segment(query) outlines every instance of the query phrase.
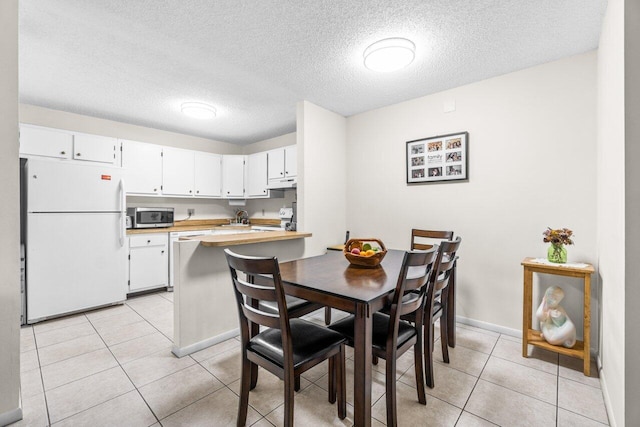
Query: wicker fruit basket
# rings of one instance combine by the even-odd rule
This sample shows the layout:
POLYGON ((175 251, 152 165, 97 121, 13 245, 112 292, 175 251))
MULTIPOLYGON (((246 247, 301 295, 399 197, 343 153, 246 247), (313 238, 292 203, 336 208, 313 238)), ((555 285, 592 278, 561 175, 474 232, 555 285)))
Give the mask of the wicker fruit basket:
POLYGON ((374 238, 359 238, 357 239, 349 239, 346 243, 343 252, 348 261, 353 265, 372 268, 378 266, 386 255, 387 250, 384 244, 381 240, 374 238), (351 251, 356 248, 362 251, 365 244, 369 244, 372 248, 379 247, 380 249, 376 252, 370 255, 358 254, 360 255, 354 254, 351 251))

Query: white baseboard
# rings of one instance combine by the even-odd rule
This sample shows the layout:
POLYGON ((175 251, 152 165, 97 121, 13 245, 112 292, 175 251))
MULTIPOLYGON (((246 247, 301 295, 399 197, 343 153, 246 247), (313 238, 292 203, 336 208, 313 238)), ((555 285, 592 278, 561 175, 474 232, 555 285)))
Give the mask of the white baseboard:
POLYGON ((518 329, 514 329, 490 323, 464 317, 456 316, 456 321, 460 323, 495 332, 519 338, 522 338, 522 331, 518 329))
POLYGON ((211 346, 235 337, 239 335, 239 329, 235 329, 224 333, 190 345, 183 347, 177 347, 174 345, 171 352, 179 358, 196 352, 211 346))
POLYGON ((23 419, 23 414, 21 408, 16 408, 9 411, 0 414, 0 426, 6 426, 15 422, 19 421, 23 419))
POLYGON ((609 421, 609 425, 612 427, 617 427, 617 423, 612 409, 611 399, 608 390, 606 379, 606 377, 602 368, 602 362, 600 356, 597 356, 596 360, 599 373, 599 377, 604 401, 605 407, 609 421))

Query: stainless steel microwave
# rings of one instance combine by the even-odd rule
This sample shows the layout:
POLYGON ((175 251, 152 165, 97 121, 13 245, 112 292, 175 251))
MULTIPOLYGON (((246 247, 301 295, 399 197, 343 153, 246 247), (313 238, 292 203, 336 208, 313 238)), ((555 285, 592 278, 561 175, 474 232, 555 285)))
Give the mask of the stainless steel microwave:
POLYGON ((170 227, 174 225, 174 208, 158 208, 136 207, 127 208, 127 215, 131 217, 132 227, 135 228, 151 228, 170 227))

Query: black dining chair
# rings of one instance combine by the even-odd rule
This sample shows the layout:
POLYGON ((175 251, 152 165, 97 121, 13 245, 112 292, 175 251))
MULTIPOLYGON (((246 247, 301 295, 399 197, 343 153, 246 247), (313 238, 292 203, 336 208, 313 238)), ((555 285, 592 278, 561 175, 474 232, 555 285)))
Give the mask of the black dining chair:
MULTIPOLYGON (((440 242, 437 258, 433 268, 428 289, 426 294, 424 316, 422 320, 424 331, 424 352, 426 385, 432 389, 435 385, 433 365, 434 329, 435 322, 440 319, 440 336, 443 359, 445 363, 450 363, 447 340, 448 332, 445 314, 449 296, 447 289, 450 283, 457 258, 456 254, 460 246, 461 238, 457 236, 456 240, 440 242)), ((417 312, 401 316, 405 320, 416 324, 417 312)))
MULTIPOLYGON (((413 347, 417 394, 419 403, 426 404, 423 361, 423 349, 422 334, 426 294, 431 271, 436 261, 438 249, 437 245, 429 251, 407 252, 405 254, 390 308, 389 314, 379 313, 374 313, 372 321, 373 325, 372 340, 373 356, 386 359, 386 392, 387 426, 397 426, 396 390, 396 359, 408 350, 413 347), (402 320, 400 316, 415 313, 415 324, 402 320)), ((354 346, 354 327, 355 317, 351 315, 330 325, 330 329, 339 332, 347 338, 347 345, 354 346)))
MULTIPOLYGON (((411 234, 411 250, 426 250, 431 248, 434 243, 438 244, 442 241, 449 241, 453 240, 454 232, 443 230, 434 230, 412 229, 411 234)), ((447 323, 447 345, 451 347, 455 347, 455 319, 456 313, 455 309, 456 283, 456 276, 457 262, 453 267, 448 289, 448 306, 443 308, 443 315, 447 323)))
POLYGON ((343 420, 346 416, 345 339, 341 334, 329 329, 298 318, 291 319, 286 308, 286 300, 281 280, 277 257, 252 257, 240 255, 225 248, 225 254, 229 267, 234 288, 240 323, 242 369, 241 374, 240 397, 237 421, 237 426, 244 426, 246 422, 250 389, 255 386, 253 379, 257 380, 258 365, 284 380, 284 426, 293 427, 294 413, 294 385, 296 377, 327 359, 329 360, 329 387, 328 398, 331 403, 338 402, 338 417, 343 420), (261 310, 257 301, 275 301, 279 309, 277 314, 261 310), (262 325, 268 328, 253 336, 252 324, 262 325), (259 284, 249 282, 245 277, 255 277, 259 275, 261 279, 259 284))

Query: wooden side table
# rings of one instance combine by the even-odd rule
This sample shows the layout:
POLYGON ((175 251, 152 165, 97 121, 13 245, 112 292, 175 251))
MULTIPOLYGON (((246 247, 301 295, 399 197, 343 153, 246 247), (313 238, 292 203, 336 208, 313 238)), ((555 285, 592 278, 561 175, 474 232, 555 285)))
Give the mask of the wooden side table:
POLYGON ((534 345, 558 353, 578 358, 583 359, 583 371, 585 376, 590 376, 590 298, 591 274, 595 271, 592 265, 588 264, 576 265, 568 264, 555 264, 551 265, 535 261, 535 258, 525 258, 521 264, 524 268, 523 326, 522 349, 523 357, 528 357, 528 345, 534 345), (549 274, 579 278, 583 278, 584 286, 583 329, 583 341, 577 341, 573 348, 568 348, 548 343, 541 335, 539 330, 532 329, 532 299, 533 273, 549 274))

